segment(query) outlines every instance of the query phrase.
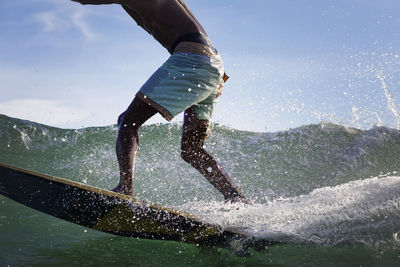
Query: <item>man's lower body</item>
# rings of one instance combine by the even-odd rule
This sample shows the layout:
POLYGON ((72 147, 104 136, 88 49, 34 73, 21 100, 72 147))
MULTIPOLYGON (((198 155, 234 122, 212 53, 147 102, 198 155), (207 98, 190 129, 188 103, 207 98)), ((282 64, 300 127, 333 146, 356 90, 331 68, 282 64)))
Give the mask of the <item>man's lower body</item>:
POLYGON ((158 112, 169 121, 178 114, 184 111, 184 120, 181 145, 181 154, 182 158, 201 173, 215 188, 221 192, 226 200, 234 202, 244 200, 240 193, 234 186, 228 175, 216 160, 204 150, 204 142, 212 126, 211 118, 219 88, 223 81, 223 64, 218 54, 211 56, 182 52, 173 54, 149 79, 141 88, 133 101, 125 112, 121 114, 118 120, 118 132, 116 148, 120 171, 120 181, 114 191, 133 196, 133 178, 135 161, 139 146, 139 139, 138 130, 147 120, 158 112))

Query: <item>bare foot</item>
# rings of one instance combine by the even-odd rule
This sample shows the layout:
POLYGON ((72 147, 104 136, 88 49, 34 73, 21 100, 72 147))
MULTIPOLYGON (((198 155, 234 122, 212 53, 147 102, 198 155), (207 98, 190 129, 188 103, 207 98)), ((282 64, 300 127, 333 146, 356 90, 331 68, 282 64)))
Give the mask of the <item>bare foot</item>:
POLYGON ((111 190, 111 191, 122 194, 126 195, 131 196, 133 197, 134 195, 133 190, 130 190, 126 188, 122 188, 119 184, 118 186, 111 190))
POLYGON ((227 203, 240 203, 248 205, 253 205, 253 203, 251 201, 240 195, 241 196, 239 196, 229 199, 226 200, 227 203))
POLYGON ((253 205, 253 203, 249 200, 244 197, 241 192, 240 188, 236 189, 237 188, 233 188, 231 192, 229 194, 225 195, 225 199, 227 203, 241 203, 249 205, 253 205))

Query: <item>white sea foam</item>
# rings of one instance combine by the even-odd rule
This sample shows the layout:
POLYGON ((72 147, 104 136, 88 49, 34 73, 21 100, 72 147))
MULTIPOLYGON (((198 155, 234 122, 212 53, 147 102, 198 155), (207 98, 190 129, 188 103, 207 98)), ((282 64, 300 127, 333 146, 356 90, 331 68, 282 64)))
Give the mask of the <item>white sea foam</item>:
POLYGON ((245 228, 248 233, 256 237, 271 240, 286 242, 313 243, 327 245, 333 245, 343 243, 363 243, 372 245, 377 240, 389 240, 394 238, 394 234, 400 230, 400 176, 389 176, 385 177, 354 181, 334 187, 327 187, 316 189, 309 194, 290 198, 279 198, 264 204, 256 204, 252 206, 240 204, 233 204, 229 205, 221 202, 206 203, 202 202, 192 203, 179 207, 198 216, 201 220, 227 228, 245 228))

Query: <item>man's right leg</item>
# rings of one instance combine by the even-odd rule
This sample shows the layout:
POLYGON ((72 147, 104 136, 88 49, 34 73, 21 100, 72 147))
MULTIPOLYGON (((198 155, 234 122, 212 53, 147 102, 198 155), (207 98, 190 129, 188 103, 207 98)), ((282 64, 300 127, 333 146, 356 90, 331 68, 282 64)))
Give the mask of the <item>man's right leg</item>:
POLYGON ((116 152, 118 160, 120 172, 120 181, 117 187, 113 189, 113 191, 133 196, 133 180, 134 166, 139 146, 139 140, 138 131, 142 124, 158 112, 158 111, 138 98, 136 96, 126 111, 121 114, 118 119, 118 132, 116 144, 116 152))
POLYGON ((204 143, 206 136, 209 121, 203 120, 196 119, 196 116, 191 108, 190 108, 185 111, 181 145, 181 157, 201 173, 216 189, 222 193, 226 201, 233 202, 240 202, 250 204, 249 200, 246 200, 237 188, 233 184, 229 176, 222 167, 204 148, 204 143))

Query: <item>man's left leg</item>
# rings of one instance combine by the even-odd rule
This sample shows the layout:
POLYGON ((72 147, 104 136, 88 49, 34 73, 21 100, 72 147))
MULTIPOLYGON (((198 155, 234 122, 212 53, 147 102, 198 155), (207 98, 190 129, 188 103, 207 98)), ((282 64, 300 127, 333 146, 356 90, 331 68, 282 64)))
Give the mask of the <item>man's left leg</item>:
POLYGON ((181 145, 181 154, 182 158, 196 169, 218 190, 223 194, 225 200, 233 202, 241 201, 242 202, 247 202, 240 193, 234 186, 229 176, 218 162, 208 153, 204 150, 204 143, 209 122, 206 120, 200 120, 196 118, 196 116, 191 108, 190 108, 185 111, 181 145))
POLYGON ((133 182, 134 166, 139 146, 139 136, 138 131, 144 122, 157 113, 157 110, 156 110, 138 98, 136 96, 126 111, 121 114, 118 119, 118 132, 116 144, 116 150, 120 171, 120 181, 117 187, 112 190, 114 191, 133 196, 133 182))

